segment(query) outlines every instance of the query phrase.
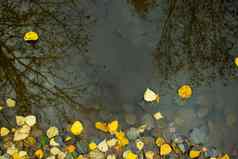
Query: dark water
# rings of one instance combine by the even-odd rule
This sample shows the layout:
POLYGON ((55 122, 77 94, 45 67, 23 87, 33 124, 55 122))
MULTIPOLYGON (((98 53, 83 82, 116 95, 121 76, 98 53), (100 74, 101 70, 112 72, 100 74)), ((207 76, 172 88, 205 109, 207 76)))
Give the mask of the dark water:
MULTIPOLYGON (((165 82, 155 73, 161 68, 155 64, 153 53, 160 39, 161 33, 161 25, 164 21, 166 16, 166 2, 162 2, 148 12, 146 18, 142 18, 127 1, 115 1, 105 0, 103 1, 95 1, 91 4, 93 9, 91 10, 96 17, 96 23, 92 30, 92 40, 89 46, 89 55, 93 63, 103 68, 98 71, 96 77, 99 84, 93 88, 99 93, 88 98, 87 102, 95 98, 101 102, 111 112, 117 112, 117 115, 123 119, 128 109, 135 114, 141 114, 140 107, 147 111, 143 114, 161 111, 168 120, 168 125, 173 123, 179 131, 185 134, 192 128, 206 128, 200 132, 206 136, 206 142, 210 145, 214 145, 222 149, 228 150, 238 143, 237 130, 237 117, 238 113, 237 108, 238 99, 236 94, 238 89, 237 80, 230 80, 225 87, 222 80, 217 79, 210 85, 200 85, 193 88, 193 96, 187 103, 181 106, 176 102, 177 90, 178 86, 190 82, 189 79, 191 72, 187 71, 179 71, 171 78, 165 82), (144 90, 148 87, 161 93, 161 102, 158 104, 151 104, 143 103, 142 99, 144 90), (162 83, 169 83, 170 87, 169 86, 162 83)), ((139 121, 142 115, 137 115, 139 121)))

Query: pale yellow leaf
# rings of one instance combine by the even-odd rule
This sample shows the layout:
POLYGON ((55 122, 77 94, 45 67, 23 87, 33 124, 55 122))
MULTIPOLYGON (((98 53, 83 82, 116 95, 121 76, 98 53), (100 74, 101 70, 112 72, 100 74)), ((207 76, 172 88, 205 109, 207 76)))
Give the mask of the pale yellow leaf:
POLYGON ((153 115, 156 120, 160 120, 160 119, 164 118, 161 112, 158 112, 153 115))
POLYGON ((50 146, 59 146, 59 143, 56 142, 54 138, 53 138, 51 139, 50 140, 50 146))
POLYGON ((6 101, 7 106, 11 108, 16 106, 16 101, 14 99, 10 98, 9 97, 6 101))
POLYGON ((145 92, 144 93, 144 100, 148 102, 152 102, 156 100, 157 100, 158 96, 155 92, 148 88, 147 88, 145 92))
POLYGON ((108 146, 106 140, 104 140, 97 145, 98 150, 100 150, 102 152, 107 152, 108 150, 108 146))
POLYGON ((13 140, 16 141, 24 140, 25 139, 29 136, 31 128, 27 125, 24 125, 20 128, 19 128, 15 131, 14 138, 13 140))
POLYGON ((59 132, 57 127, 51 127, 47 130, 46 134, 47 132, 47 137, 50 138, 52 138, 58 135, 59 133, 59 132))
POLYGON ((25 123, 31 127, 35 125, 36 123, 36 117, 33 115, 28 115, 30 116, 26 116, 25 119, 25 123))
POLYGON ((50 153, 53 155, 56 155, 60 153, 62 151, 57 147, 53 147, 50 149, 50 153))
POLYGON ((16 116, 16 124, 19 126, 21 126, 25 124, 25 117, 21 116, 16 116))

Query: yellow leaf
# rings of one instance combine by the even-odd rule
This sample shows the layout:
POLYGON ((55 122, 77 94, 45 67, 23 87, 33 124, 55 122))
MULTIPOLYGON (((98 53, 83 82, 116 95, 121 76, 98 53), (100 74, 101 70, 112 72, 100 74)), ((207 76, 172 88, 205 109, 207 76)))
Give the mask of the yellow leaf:
POLYGON ((107 144, 110 148, 111 147, 115 146, 118 142, 118 140, 114 138, 107 140, 107 144))
POLYGON ((114 154, 109 154, 106 159, 116 159, 116 155, 114 154))
POLYGON ((238 58, 237 56, 234 60, 236 66, 238 66, 238 58))
POLYGON ((164 118, 162 114, 160 113, 162 112, 158 112, 153 115, 156 120, 160 120, 160 119, 164 118))
POLYGON ((61 152, 59 148, 55 147, 53 147, 50 149, 50 153, 53 155, 56 155, 60 153, 61 152))
POLYGON ((90 142, 88 148, 89 146, 89 150, 93 151, 94 150, 97 148, 97 144, 95 142, 91 142, 91 144, 90 142))
POLYGON ((192 95, 192 88, 188 85, 182 85, 178 90, 178 95, 183 99, 187 99, 191 97, 192 95))
POLYGON ((25 151, 21 151, 20 150, 19 155, 21 158, 21 159, 27 157, 27 152, 25 151))
POLYGON ((59 143, 55 142, 55 139, 53 138, 51 139, 50 140, 50 146, 59 146, 59 143))
POLYGON ((123 154, 123 158, 126 159, 138 159, 138 156, 134 153, 132 151, 128 150, 129 151, 125 151, 123 154))
POLYGON ((117 120, 116 120, 112 121, 112 122, 108 124, 108 131, 113 134, 114 133, 117 131, 118 127, 118 125, 119 125, 117 120))
POLYGON ((67 136, 64 140, 66 142, 71 140, 73 138, 71 136, 67 136))
POLYGON ((100 150, 102 152, 107 152, 108 150, 108 146, 106 142, 106 140, 104 140, 97 145, 98 150, 100 150))
POLYGON ((80 135, 82 132, 84 128, 83 127, 82 123, 80 121, 76 121, 72 124, 71 129, 72 134, 76 135, 80 135))
POLYGON ((20 157, 18 153, 14 153, 12 156, 12 159, 22 159, 22 157, 20 157))
POLYGON ((21 126, 25 124, 25 117, 21 116, 16 116, 16 124, 19 126, 21 126))
POLYGON ((144 124, 140 126, 136 129, 140 132, 141 133, 142 133, 146 130, 147 126, 148 125, 144 124))
POLYGON ((145 155, 146 159, 154 159, 154 152, 152 151, 148 151, 144 153, 146 154, 145 155))
POLYGON ((161 145, 165 143, 165 140, 161 137, 157 137, 156 141, 155 142, 158 147, 162 146, 161 145))
POLYGON ((48 138, 52 138, 58 135, 59 133, 58 128, 56 127, 50 127, 47 131, 47 136, 48 138))
POLYGON ((137 149, 141 151, 143 149, 144 145, 144 143, 140 140, 138 139, 134 142, 136 142, 136 145, 137 149))
POLYGON ((166 155, 167 155, 171 153, 172 149, 170 145, 168 144, 163 144, 162 146, 161 144, 160 151, 160 155, 163 155, 161 156, 166 155))
POLYGON ((42 159, 44 156, 44 151, 41 149, 37 149, 39 150, 35 151, 34 155, 39 159, 42 159))
POLYGON ((4 109, 2 108, 4 107, 0 106, 0 111, 4 109))
POLYGON ((14 99, 8 98, 6 101, 7 106, 11 108, 14 107, 15 107, 16 103, 16 101, 14 99))
POLYGON ((18 141, 26 139, 29 135, 31 128, 27 125, 23 125, 23 126, 15 131, 14 138, 13 140, 16 141, 18 141))
POLYGON ((39 37, 37 33, 32 31, 25 33, 24 38, 25 41, 35 41, 39 39, 39 37))
POLYGON ((230 159, 229 155, 227 154, 226 154, 220 158, 218 159, 230 159))
POLYGON ((150 89, 148 87, 144 93, 144 100, 148 102, 152 102, 157 100, 157 102, 159 102, 160 98, 158 94, 157 94, 153 91, 150 89))
POLYGON ((192 159, 197 158, 200 156, 201 152, 202 151, 195 150, 191 150, 189 153, 189 157, 192 159))
POLYGON ((123 137, 123 138, 119 140, 119 141, 122 147, 123 146, 128 145, 129 144, 129 140, 125 137, 123 137))
POLYGON ((121 131, 117 132, 116 131, 115 135, 118 140, 120 140, 124 138, 125 137, 125 133, 121 131))
POLYGON ((62 152, 59 152, 57 156, 58 158, 56 159, 65 159, 66 155, 66 153, 65 153, 61 151, 62 152))
POLYGON ((36 123, 36 117, 33 115, 28 115, 30 116, 26 116, 25 119, 25 123, 31 127, 35 125, 36 123))
POLYGON ((10 130, 5 127, 2 127, 0 130, 0 134, 1 136, 5 136, 9 134, 10 130))
POLYGON ((16 145, 11 145, 11 146, 7 148, 7 154, 12 155, 16 153, 18 153, 18 149, 14 146, 16 145))
POLYGON ((96 128, 104 132, 108 132, 108 128, 106 123, 98 122, 96 122, 95 125, 96 128))

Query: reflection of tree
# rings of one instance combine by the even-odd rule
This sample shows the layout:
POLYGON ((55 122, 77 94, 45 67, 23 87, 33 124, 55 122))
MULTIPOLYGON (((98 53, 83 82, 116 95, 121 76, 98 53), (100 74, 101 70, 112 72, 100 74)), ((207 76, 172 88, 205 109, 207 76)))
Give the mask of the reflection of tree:
POLYGON ((188 0, 184 1, 180 0, 169 0, 168 17, 163 26, 162 35, 158 50, 155 55, 157 60, 163 77, 172 78, 174 74, 180 71, 191 72, 192 76, 189 82, 199 82, 209 79, 208 82, 218 77, 223 77, 231 74, 231 58, 228 53, 228 49, 226 43, 225 44, 226 39, 224 35, 225 31, 224 22, 224 1, 220 0, 213 1, 201 0, 198 1, 194 0, 188 0))
POLYGON ((0 92, 2 96, 10 95, 11 96, 15 96, 18 104, 19 112, 26 113, 30 113, 32 105, 41 105, 58 104, 63 102, 72 105, 76 106, 82 111, 87 111, 76 100, 77 94, 82 87, 71 83, 56 73, 57 68, 60 64, 58 61, 62 59, 66 60, 71 55, 69 50, 73 50, 80 54, 86 58, 84 54, 88 40, 87 28, 91 21, 89 16, 80 8, 78 2, 69 0, 7 0, 5 1, 1 1, 0 10, 0 75, 1 81, 0 92), (34 31, 38 32, 40 36, 40 40, 36 47, 32 47, 24 42, 22 37, 26 31, 34 31), (59 85, 60 81, 64 85, 59 85))

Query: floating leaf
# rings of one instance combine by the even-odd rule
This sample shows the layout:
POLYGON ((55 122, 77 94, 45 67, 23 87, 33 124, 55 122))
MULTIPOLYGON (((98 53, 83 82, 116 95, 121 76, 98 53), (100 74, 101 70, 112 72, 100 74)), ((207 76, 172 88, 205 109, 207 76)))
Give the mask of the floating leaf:
POLYGON ((60 153, 62 151, 57 147, 53 147, 50 149, 50 153, 53 155, 56 155, 60 153))
POLYGON ((6 105, 11 108, 16 106, 16 101, 14 99, 10 98, 9 97, 6 101, 6 105))
POLYGON ((39 37, 37 33, 32 31, 25 33, 24 38, 25 41, 35 41, 39 39, 39 37))
POLYGON ((160 119, 164 118, 162 114, 160 113, 162 112, 158 112, 153 115, 156 120, 160 120, 160 119))
POLYGON ((126 151, 123 153, 123 158, 126 159, 138 159, 138 156, 130 150, 126 151))
POLYGON ((119 125, 117 120, 116 120, 112 121, 112 122, 108 124, 108 131, 113 134, 114 133, 117 131, 118 127, 118 125, 119 125))
POLYGON ((21 126, 25 124, 25 117, 21 116, 16 116, 16 124, 19 126, 21 126))
POLYGON ((65 137, 64 141, 66 142, 71 140, 73 138, 70 136, 66 136, 68 137, 65 137))
POLYGON ((102 152, 107 152, 108 150, 108 146, 106 140, 104 140, 97 145, 98 150, 100 150, 102 152))
POLYGON ((238 58, 237 56, 234 60, 235 65, 238 66, 238 58))
POLYGON ((108 130, 107 123, 97 122, 96 121, 95 126, 96 128, 104 132, 108 132, 108 130))
POLYGON ((3 136, 7 136, 9 133, 10 132, 8 128, 4 127, 3 126, 0 130, 0 134, 3 138, 3 136))
POLYGON ((75 151, 76 149, 77 148, 73 145, 69 145, 65 147, 65 151, 69 153, 71 153, 75 151))
POLYGON ((163 144, 162 146, 161 144, 160 151, 160 155, 163 155, 161 156, 166 155, 167 155, 171 153, 172 149, 170 145, 168 144, 163 144))
POLYGON ((30 116, 26 116, 25 119, 25 123, 31 127, 35 125, 36 123, 36 117, 33 115, 28 115, 30 116))
POLYGON ((58 135, 59 133, 58 128, 56 127, 50 127, 47 131, 47 136, 48 138, 52 138, 58 135))
POLYGON ((28 156, 27 152, 25 151, 19 151, 19 153, 18 153, 21 159, 22 159, 28 156))
POLYGON ((118 142, 118 140, 114 138, 107 140, 107 143, 108 147, 112 147, 116 145, 118 142))
POLYGON ((7 153, 10 155, 14 155, 12 154, 18 153, 18 151, 16 147, 14 146, 16 145, 11 145, 11 146, 7 148, 7 153))
POLYGON ((109 154, 106 159, 116 159, 116 155, 112 154, 109 154))
POLYGON ((178 95, 183 99, 187 99, 191 97, 192 95, 192 88, 188 85, 182 85, 178 90, 178 95))
POLYGON ((136 141, 136 145, 137 149, 141 151, 143 149, 144 145, 144 144, 141 140, 137 139, 136 141))
POLYGON ((60 146, 60 144, 56 142, 54 138, 53 138, 51 139, 50 140, 50 146, 60 146))
POLYGON ((97 148, 97 144, 95 142, 91 142, 90 144, 89 142, 88 148, 89 146, 89 150, 95 150, 97 148))
POLYGON ((160 98, 160 96, 150 89, 148 87, 144 93, 144 100, 148 102, 152 102, 155 101, 159 102, 160 98))
POLYGON ((218 159, 230 159, 229 155, 227 154, 226 154, 220 158, 218 159))
POLYGON ((200 156, 201 152, 202 151, 195 150, 191 150, 189 153, 189 157, 192 159, 197 158, 200 156))
POLYGON ((154 159, 154 152, 152 151, 148 151, 144 153, 146 154, 145 155, 146 159, 154 159))
POLYGON ((41 149, 37 149, 39 150, 36 150, 34 154, 38 159, 42 159, 44 156, 44 151, 41 149))
POLYGON ((164 138, 160 137, 157 137, 156 141, 155 142, 158 147, 160 147, 163 143, 164 145, 165 141, 164 138))
POLYGON ((79 121, 75 121, 72 125, 70 131, 71 129, 72 134, 76 135, 80 135, 82 132, 84 128, 83 127, 82 123, 79 121))
POLYGON ((31 128, 27 125, 23 125, 23 126, 15 131, 14 137, 14 141, 18 141, 26 139, 29 135, 31 128))

